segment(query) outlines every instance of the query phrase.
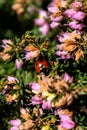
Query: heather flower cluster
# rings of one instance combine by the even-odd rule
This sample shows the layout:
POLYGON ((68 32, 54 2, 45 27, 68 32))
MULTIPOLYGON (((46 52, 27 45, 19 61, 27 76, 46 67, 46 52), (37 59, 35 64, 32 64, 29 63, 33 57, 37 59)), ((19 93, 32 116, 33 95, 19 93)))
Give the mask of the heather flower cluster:
MULTIPOLYGON (((85 1, 79 0, 53 0, 49 1, 45 0, 44 1, 38 0, 14 0, 7 5, 10 6, 10 10, 13 12, 9 15, 15 15, 19 26, 20 32, 14 31, 11 38, 9 29, 6 34, 4 34, 5 39, 2 37, 0 45, 0 130, 4 129, 9 130, 87 130, 87 100, 86 102, 87 94, 87 39, 87 27, 86 23, 87 13, 87 5, 85 1), (24 35, 21 36, 22 30, 24 35)), ((4 7, 2 1, 0 7, 4 7)))
POLYGON ((82 9, 83 9, 83 7, 82 3, 77 1, 78 2, 75 2, 71 3, 71 4, 69 9, 65 11, 65 15, 69 18, 70 18, 71 21, 68 23, 70 24, 68 24, 71 29, 76 30, 78 30, 76 31, 81 33, 81 29, 82 31, 83 27, 85 27, 85 26, 83 22, 85 18, 85 14, 82 9))
POLYGON ((65 33, 62 29, 61 32, 57 35, 58 41, 62 44, 57 45, 57 49, 58 49, 56 53, 56 55, 60 56, 62 60, 63 59, 66 59, 75 58, 76 62, 77 61, 82 57, 84 57, 84 53, 82 49, 82 46, 86 45, 85 44, 85 40, 83 44, 81 43, 83 42, 82 39, 84 39, 82 35, 83 35, 84 31, 83 33, 83 30, 85 26, 84 22, 86 15, 83 11, 83 6, 81 2, 73 2, 69 5, 69 9, 67 9, 64 11, 65 19, 69 21, 68 22, 66 21, 63 26, 67 28, 67 32, 66 30, 65 33), (67 27, 68 27, 72 30, 70 31, 69 32, 67 27), (77 44, 79 44, 79 48, 78 46, 77 44))
POLYGON ((57 93, 59 93, 63 94, 63 91, 64 87, 67 91, 68 87, 68 84, 66 83, 71 83, 73 81, 73 77, 70 77, 66 72, 64 75, 64 79, 60 79, 62 78, 58 76, 56 77, 55 78, 55 79, 51 77, 49 78, 43 77, 42 80, 39 80, 38 83, 36 83, 34 82, 29 84, 29 87, 30 85, 32 91, 35 95, 33 96, 31 100, 32 104, 37 105, 37 104, 41 104, 43 109, 50 109, 56 107, 60 107, 65 104, 67 103, 71 103, 73 98, 72 96, 73 95, 66 92, 64 93, 66 94, 62 95, 61 99, 59 99, 56 103, 55 98, 58 98, 59 94, 57 93), (50 92, 51 90, 50 91, 51 86, 53 89, 54 87, 53 92, 55 89, 56 93, 52 92, 50 92), (57 80, 56 82, 53 80, 57 80), (61 85, 63 84, 64 86, 61 85), (69 102, 67 101, 70 100, 69 102))
POLYGON ((82 36, 75 31, 72 32, 62 32, 57 36, 59 41, 63 44, 57 45, 58 51, 57 49, 56 55, 61 56, 61 59, 67 59, 74 58, 77 62, 80 58, 84 57, 84 53, 85 45, 86 44, 84 39, 84 42, 81 40, 85 38, 84 37, 80 37, 82 36))
POLYGON ((61 1, 57 0, 59 1, 55 0, 51 2, 48 7, 48 11, 50 14, 50 16, 49 17, 51 22, 50 25, 51 28, 55 28, 59 26, 60 25, 62 20, 63 20, 63 15, 62 8, 64 8, 67 2, 63 0, 64 1, 61 1))
POLYGON ((39 26, 39 31, 43 34, 41 35, 46 36, 48 34, 49 30, 49 24, 46 22, 47 18, 47 12, 43 10, 39 10, 38 13, 39 16, 37 16, 39 17, 34 20, 35 25, 39 26))

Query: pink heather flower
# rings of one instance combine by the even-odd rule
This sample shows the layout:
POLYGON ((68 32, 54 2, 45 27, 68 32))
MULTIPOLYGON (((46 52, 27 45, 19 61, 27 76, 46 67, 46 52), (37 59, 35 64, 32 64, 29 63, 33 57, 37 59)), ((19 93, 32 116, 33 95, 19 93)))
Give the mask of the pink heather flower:
POLYGON ((20 126, 21 122, 19 119, 14 119, 16 120, 10 120, 9 124, 10 122, 10 125, 17 127, 20 126))
POLYGON ((40 18, 47 18, 47 12, 44 10, 39 10, 39 14, 40 18))
POLYGON ((49 18, 50 18, 51 23, 50 26, 51 28, 55 28, 60 25, 61 20, 62 22, 63 16, 60 14, 57 13, 62 11, 57 7, 57 6, 54 1, 48 6, 48 11, 50 14, 49 18), (55 16, 54 15, 54 14, 59 14, 55 16))
POLYGON ((62 108, 58 108, 58 109, 54 111, 54 115, 58 115, 58 114, 61 109, 62 108))
POLYGON ((39 31, 44 35, 42 36, 46 36, 48 34, 49 30, 49 25, 46 23, 42 25, 39 29, 39 31))
POLYGON ((39 31, 44 35, 42 36, 46 36, 48 34, 49 30, 49 26, 47 22, 46 23, 47 16, 47 12, 44 10, 40 10, 38 11, 39 13, 39 17, 34 20, 34 23, 39 26, 39 31))
POLYGON ((16 78, 12 76, 8 76, 7 79, 9 82, 14 82, 15 84, 15 82, 19 83, 19 80, 16 78))
POLYGON ((62 46, 64 45, 60 44, 56 46, 58 48, 56 49, 62 50, 62 46))
POLYGON ((75 21, 73 21, 69 23, 69 27, 73 29, 81 30, 84 26, 81 22, 81 24, 77 24, 77 22, 75 21))
POLYGON ((9 129, 12 130, 19 130, 19 128, 15 126, 13 126, 9 129))
POLYGON ((23 64, 23 63, 22 59, 16 59, 16 65, 17 69, 21 69, 23 64))
POLYGON ((54 18, 53 16, 50 16, 51 23, 50 26, 51 28, 55 28, 59 26, 61 21, 62 21, 63 17, 62 15, 60 16, 58 16, 54 18))
MULTIPOLYGON (((57 45, 57 49, 58 49, 55 54, 58 56, 60 56, 62 60, 65 59, 69 59, 73 57, 68 53, 69 52, 63 51, 62 46, 64 44, 59 44, 61 45, 57 45)), ((63 37, 59 36, 60 41, 62 42, 64 40, 63 37)), ((68 39, 67 33, 64 33, 64 36, 65 34, 68 39)))
POLYGON ((61 55, 61 58, 62 60, 66 59, 66 60, 71 58, 73 57, 69 54, 65 55, 61 55))
POLYGON ((34 23, 39 26, 42 26, 45 22, 46 17, 47 19, 47 15, 46 11, 42 10, 39 10, 39 17, 34 20, 34 23))
POLYGON ((60 120, 60 125, 64 128, 68 130, 69 130, 75 127, 75 124, 68 115, 63 114, 59 114, 60 120))
POLYGON ((5 52, 7 52, 11 50, 12 48, 12 46, 10 46, 14 43, 10 40, 8 40, 4 39, 3 41, 2 39, 2 45, 0 45, 4 50, 3 50, 6 54, 5 55, 7 56, 1 55, 0 57, 4 59, 3 60, 9 59, 10 57, 10 55, 5 52), (4 57, 3 58, 3 56, 4 56, 4 57), (6 57, 7 57, 7 58, 6 59, 6 57))
POLYGON ((51 28, 55 28, 60 25, 60 23, 54 22, 53 21, 50 25, 51 28))
POLYGON ((81 10, 83 6, 81 2, 76 1, 72 3, 71 2, 70 8, 77 10, 75 11, 81 10))
POLYGON ((38 56, 39 56, 40 52, 41 51, 38 50, 34 51, 26 52, 25 59, 28 60, 32 59, 38 56))
POLYGON ((57 37, 60 42, 64 42, 66 40, 70 38, 70 36, 68 32, 62 32, 58 35, 57 36, 57 37))
POLYGON ((33 82, 28 85, 33 89, 31 90, 39 91, 41 87, 38 83, 33 82))
POLYGON ((65 15, 70 18, 72 18, 74 14, 76 14, 78 12, 73 9, 68 9, 65 11, 65 15))
POLYGON ((67 52, 66 51, 62 51, 58 50, 56 53, 57 56, 67 55, 67 52))
POLYGON ((54 13, 58 11, 58 7, 57 7, 53 5, 48 7, 48 11, 51 13, 54 13))
POLYGON ((56 22, 60 22, 63 18, 63 16, 60 16, 55 18, 51 16, 50 19, 52 21, 56 22))
POLYGON ((32 52, 26 52, 25 58, 26 60, 30 60, 31 58, 31 56, 32 52))
MULTIPOLYGON (((48 9, 48 11, 51 13, 57 12, 59 8, 57 6, 55 3, 55 1, 54 0, 49 4, 48 9)), ((62 8, 65 8, 67 3, 67 1, 66 0, 63 0, 59 1, 61 5, 62 8)))
POLYGON ((42 19, 36 18, 34 21, 35 25, 41 26, 42 25, 45 23, 44 19, 42 19))
POLYGON ((7 39, 3 39, 5 40, 2 40, 3 45, 1 46, 4 48, 7 46, 5 45, 11 44, 12 41, 7 39))
POLYGON ((72 17, 74 20, 80 21, 84 20, 85 16, 85 13, 81 11, 76 12, 72 17))
POLYGON ((52 108, 51 101, 47 101, 43 100, 42 107, 42 109, 51 109, 52 108))
POLYGON ((36 95, 32 97, 32 103, 33 105, 37 105, 42 103, 42 99, 36 95))
POLYGON ((65 72, 64 74, 64 78, 63 79, 67 82, 72 83, 73 79, 73 77, 69 76, 68 73, 65 72))
POLYGON ((60 56, 62 60, 65 59, 69 59, 73 57, 65 51, 60 51, 59 49, 55 54, 58 56, 60 56))

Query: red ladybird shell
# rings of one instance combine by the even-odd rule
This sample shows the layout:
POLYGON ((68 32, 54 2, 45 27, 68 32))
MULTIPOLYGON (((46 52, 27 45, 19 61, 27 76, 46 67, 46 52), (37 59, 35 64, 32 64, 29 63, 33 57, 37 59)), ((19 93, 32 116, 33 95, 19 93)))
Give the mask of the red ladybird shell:
POLYGON ((45 69, 49 66, 48 62, 44 59, 41 59, 37 61, 36 60, 35 67, 36 72, 40 73, 43 69, 45 69))

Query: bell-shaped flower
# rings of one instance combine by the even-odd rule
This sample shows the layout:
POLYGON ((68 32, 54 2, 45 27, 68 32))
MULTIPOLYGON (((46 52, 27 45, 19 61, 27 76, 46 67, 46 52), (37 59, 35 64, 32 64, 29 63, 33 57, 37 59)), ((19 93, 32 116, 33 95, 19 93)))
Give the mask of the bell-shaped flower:
POLYGON ((17 69, 21 69, 23 64, 23 60, 21 59, 16 59, 16 63, 15 61, 17 69))
POLYGON ((42 104, 42 100, 39 96, 35 95, 36 96, 33 96, 31 101, 33 105, 37 105, 42 104))
POLYGON ((64 81, 71 83, 72 83, 73 79, 74 78, 69 75, 67 75, 69 74, 65 72, 64 75, 64 79, 63 77, 64 81))
POLYGON ((59 114, 60 120, 60 125, 64 128, 68 130, 70 130, 75 127, 75 124, 69 116, 65 114, 59 114))

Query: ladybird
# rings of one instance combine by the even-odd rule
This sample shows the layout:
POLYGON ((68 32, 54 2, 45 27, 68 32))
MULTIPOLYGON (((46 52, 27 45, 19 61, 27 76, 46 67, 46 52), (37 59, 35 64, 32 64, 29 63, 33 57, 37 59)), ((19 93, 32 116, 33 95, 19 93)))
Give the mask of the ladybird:
POLYGON ((44 59, 40 59, 38 60, 37 60, 35 64, 35 68, 36 72, 40 73, 41 72, 45 72, 49 65, 47 61, 44 59))

